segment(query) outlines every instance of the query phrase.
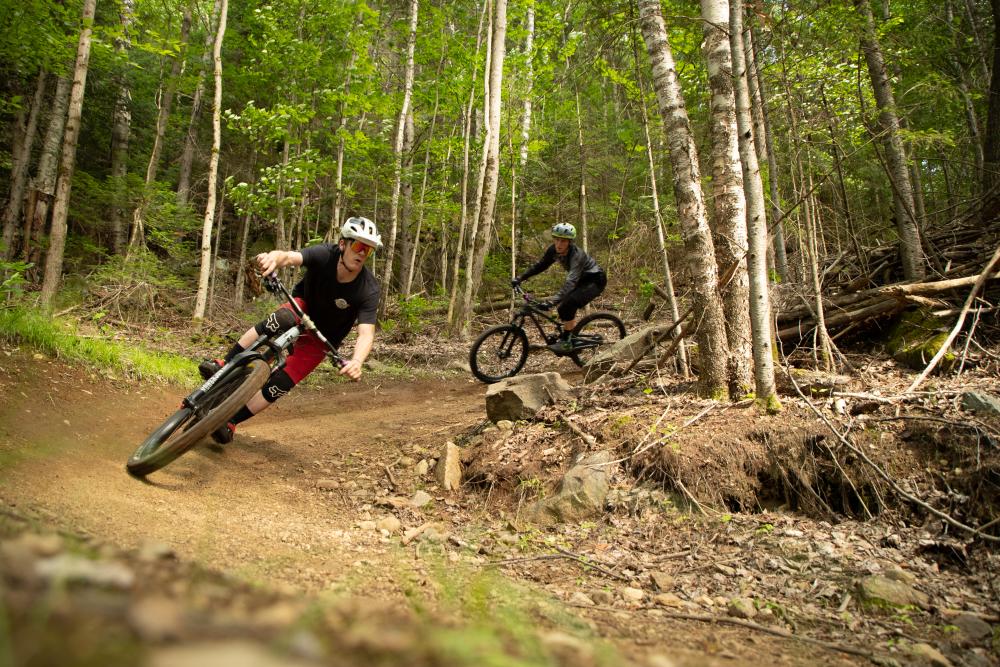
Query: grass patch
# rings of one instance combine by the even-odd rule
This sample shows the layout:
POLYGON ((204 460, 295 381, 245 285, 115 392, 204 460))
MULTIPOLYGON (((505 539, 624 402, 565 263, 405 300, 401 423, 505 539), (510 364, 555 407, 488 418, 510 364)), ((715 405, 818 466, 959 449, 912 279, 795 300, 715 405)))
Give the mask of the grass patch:
POLYGON ((69 322, 54 320, 38 312, 19 307, 0 310, 0 339, 16 345, 22 344, 58 358, 83 364, 135 379, 149 379, 187 384, 197 379, 197 366, 194 361, 174 355, 150 352, 137 347, 96 338, 84 338, 76 335, 69 322))

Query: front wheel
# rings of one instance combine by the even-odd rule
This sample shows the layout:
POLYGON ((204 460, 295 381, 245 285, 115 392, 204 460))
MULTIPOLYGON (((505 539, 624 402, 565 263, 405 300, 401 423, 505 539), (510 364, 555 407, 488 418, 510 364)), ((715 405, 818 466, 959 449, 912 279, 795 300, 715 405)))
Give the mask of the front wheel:
POLYGON ((601 312, 588 315, 582 318, 574 329, 574 350, 571 357, 577 365, 583 367, 592 361, 597 355, 625 337, 626 331, 623 323, 616 315, 601 312))
POLYGON ((515 375, 522 369, 528 356, 529 346, 527 336, 523 329, 510 323, 493 327, 487 330, 473 343, 470 353, 470 367, 475 377, 485 383, 490 384, 515 375))
POLYGON ((225 423, 263 386, 270 374, 270 367, 263 360, 253 359, 245 367, 234 369, 228 377, 217 383, 205 394, 194 408, 183 407, 171 416, 142 443, 126 464, 127 471, 134 476, 143 477, 167 465, 225 423))

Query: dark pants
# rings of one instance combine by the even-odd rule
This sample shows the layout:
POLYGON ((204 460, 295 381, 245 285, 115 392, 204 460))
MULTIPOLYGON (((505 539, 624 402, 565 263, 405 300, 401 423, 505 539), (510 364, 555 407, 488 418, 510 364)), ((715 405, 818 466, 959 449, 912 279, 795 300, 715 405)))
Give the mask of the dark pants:
POLYGON ((562 321, 570 321, 574 319, 578 310, 588 304, 603 292, 607 283, 606 273, 600 272, 583 274, 576 286, 558 305, 557 312, 562 321))

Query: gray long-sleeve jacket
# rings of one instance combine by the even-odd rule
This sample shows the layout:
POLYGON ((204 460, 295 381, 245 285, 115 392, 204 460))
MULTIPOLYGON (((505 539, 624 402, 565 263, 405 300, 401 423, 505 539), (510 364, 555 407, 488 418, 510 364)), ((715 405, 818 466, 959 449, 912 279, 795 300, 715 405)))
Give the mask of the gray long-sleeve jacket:
POLYGON ((542 258, 518 277, 519 280, 523 281, 546 270, 558 259, 559 263, 567 270, 568 274, 564 283, 555 297, 554 301, 562 301, 576 286, 584 274, 602 272, 601 268, 595 260, 575 244, 570 245, 566 256, 562 257, 557 255, 554 243, 546 249, 542 258))

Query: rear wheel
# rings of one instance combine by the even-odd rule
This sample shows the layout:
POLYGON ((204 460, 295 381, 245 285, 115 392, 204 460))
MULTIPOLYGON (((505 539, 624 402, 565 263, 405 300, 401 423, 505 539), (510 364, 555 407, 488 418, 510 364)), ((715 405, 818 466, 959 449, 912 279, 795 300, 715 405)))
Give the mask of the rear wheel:
POLYGON ((523 367, 527 359, 529 348, 527 336, 523 329, 510 323, 493 327, 487 330, 473 343, 470 353, 470 367, 476 378, 485 383, 494 383, 517 374, 523 367))
POLYGON ((270 374, 270 368, 264 360, 254 359, 242 368, 234 369, 228 377, 214 385, 202 398, 194 408, 183 407, 171 416, 142 443, 126 464, 127 471, 132 475, 142 477, 167 465, 225 423, 263 386, 270 374))
POLYGON ((608 313, 593 313, 582 318, 574 329, 575 342, 574 351, 570 356, 577 365, 582 367, 589 363, 599 354, 626 336, 626 331, 623 322, 615 315, 608 313))

